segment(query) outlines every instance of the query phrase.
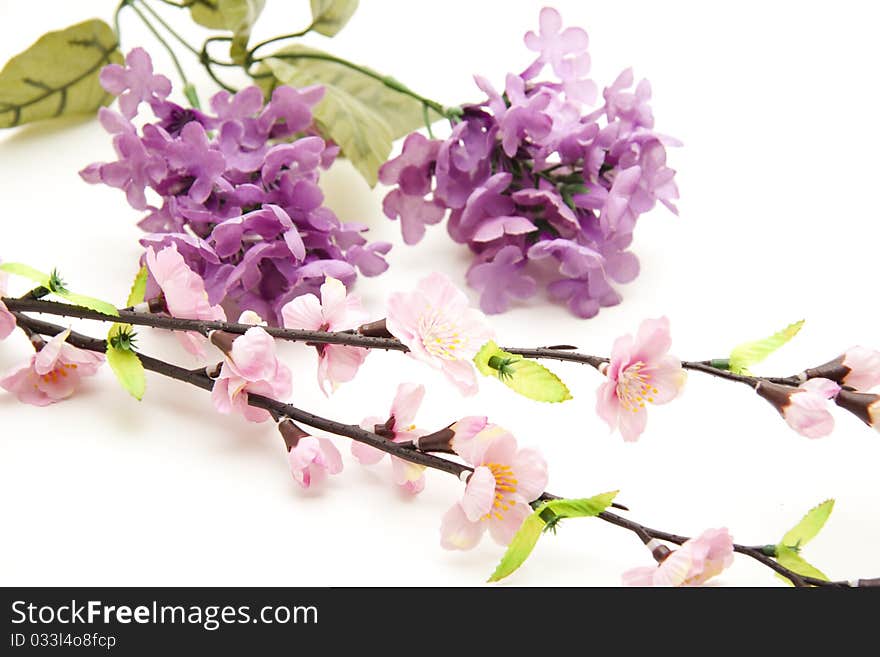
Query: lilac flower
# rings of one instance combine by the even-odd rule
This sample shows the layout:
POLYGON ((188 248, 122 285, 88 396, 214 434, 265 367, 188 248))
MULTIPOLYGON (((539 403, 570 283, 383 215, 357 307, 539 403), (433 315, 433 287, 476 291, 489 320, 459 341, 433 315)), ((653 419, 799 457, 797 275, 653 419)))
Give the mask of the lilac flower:
MULTIPOLYGON (((109 92, 120 93, 121 114, 105 108, 100 111, 101 124, 113 137, 116 161, 89 165, 80 173, 85 181, 121 188, 134 208, 146 212, 138 224, 147 234, 140 243, 157 251, 174 244, 186 266, 203 279, 211 305, 225 304, 235 311, 253 310, 273 324, 281 323, 281 307, 299 295, 317 292, 327 275, 351 286, 359 272, 370 277, 388 269, 384 257, 391 247, 387 242, 367 243, 364 224, 343 224, 324 203, 319 184, 320 170, 330 165, 340 150, 316 135, 311 111, 325 91, 319 86, 298 89, 277 87, 267 103, 258 87, 248 87, 234 94, 222 90, 210 99, 211 114, 177 105, 165 99, 171 89, 166 79, 153 73, 149 56, 140 50, 130 53, 126 67, 106 67, 101 78, 109 92), (157 120, 138 130, 131 122, 143 101, 148 103, 157 120), (147 189, 161 197, 158 203, 148 202, 147 189)), ((427 188, 413 186, 415 177, 410 166, 401 179, 407 191, 422 194, 412 197, 422 204, 427 188)), ((439 148, 438 141, 423 159, 423 178, 430 185, 428 171, 439 148)), ((436 222, 442 219, 444 205, 436 204, 436 222)))
POLYGON ((392 187, 384 201, 386 216, 400 220, 405 243, 414 244, 424 236, 427 227, 448 216, 447 229, 452 240, 468 245, 475 257, 468 274, 469 284, 481 291, 481 306, 485 312, 503 312, 511 300, 532 297, 539 273, 552 273, 546 288, 549 298, 566 303, 575 316, 592 317, 603 307, 620 303, 621 297, 615 285, 631 282, 639 273, 638 259, 628 250, 639 217, 661 203, 674 212, 678 194, 674 170, 667 166, 666 148, 678 142, 653 133, 654 121, 650 106, 651 88, 645 80, 634 86, 632 70, 624 71, 602 95, 603 105, 586 114, 583 105, 593 103, 598 95, 596 83, 589 78, 590 62, 587 33, 577 27, 564 29, 558 12, 548 8, 541 11, 539 31, 526 34, 525 44, 537 57, 521 75, 507 74, 502 94, 486 79, 476 75, 475 81, 486 97, 481 103, 463 106, 446 140, 430 140, 416 133, 407 137, 402 154, 384 165, 379 180, 392 187), (540 74, 549 67, 554 76, 544 79, 540 74))
POLYGON ((467 281, 470 286, 481 291, 480 306, 484 312, 494 314, 506 311, 512 299, 525 300, 535 295, 537 288, 536 280, 523 272, 526 262, 520 249, 511 245, 503 248, 488 262, 474 262, 467 274, 467 281))
POLYGON ((151 59, 146 51, 141 48, 135 48, 127 54, 125 67, 115 64, 105 65, 100 74, 100 82, 106 91, 119 97, 119 106, 124 117, 131 119, 136 115, 141 102, 163 101, 171 93, 171 82, 166 76, 154 74, 151 59))

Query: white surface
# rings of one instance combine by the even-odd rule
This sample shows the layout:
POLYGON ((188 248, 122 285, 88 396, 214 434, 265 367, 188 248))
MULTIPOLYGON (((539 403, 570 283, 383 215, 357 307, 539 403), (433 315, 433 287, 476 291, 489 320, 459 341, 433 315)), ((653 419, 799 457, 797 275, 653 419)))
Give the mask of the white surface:
MULTIPOLYGON (((767 334, 803 316, 808 322, 800 337, 765 366, 765 373, 789 374, 822 362, 856 342, 878 347, 876 301, 878 222, 876 186, 880 134, 872 128, 876 108, 877 10, 870 2, 808 3, 577 2, 557 1, 567 25, 583 25, 590 33, 595 79, 606 85, 627 65, 652 82, 658 128, 687 144, 670 155, 682 193, 680 219, 660 209, 643 218, 636 235, 643 275, 624 290, 625 303, 585 322, 542 300, 492 319, 504 344, 531 345, 572 342, 593 353, 607 353, 614 336, 634 329, 642 318, 667 314, 672 320, 675 354, 687 359, 723 356, 732 345, 767 334)), ((485 581, 503 551, 487 539, 472 553, 447 553, 439 547, 439 519, 462 491, 457 479, 430 472, 426 491, 416 499, 404 499, 389 481, 389 464, 363 469, 339 439, 347 470, 321 491, 303 493, 289 477, 281 440, 273 428, 215 414, 205 392, 149 374, 149 395, 141 405, 120 391, 106 368, 74 399, 41 410, 0 393, 0 583, 13 585, 470 585, 485 581)), ((813 442, 790 431, 770 406, 743 387, 692 374, 685 396, 666 407, 652 408, 647 431, 636 445, 610 434, 592 409, 599 375, 584 366, 551 365, 569 383, 576 401, 550 407, 513 397, 503 386, 485 379, 478 397, 463 399, 430 370, 396 354, 374 353, 357 379, 328 401, 317 391, 313 351, 290 344, 283 349, 298 378, 294 398, 300 406, 347 422, 386 412, 399 381, 423 381, 429 388, 419 423, 434 429, 464 414, 485 414, 515 431, 522 445, 539 446, 550 462, 551 491, 577 497, 617 488, 635 520, 683 534, 725 524, 741 543, 773 542, 815 502, 836 497, 835 514, 805 556, 834 578, 880 576, 876 465, 880 460, 880 437, 842 410, 833 436, 813 442)), ((3 201, 0 255, 45 269, 58 266, 75 290, 123 299, 136 266, 138 217, 118 191, 84 184, 76 170, 111 156, 110 141, 95 121, 37 125, 0 133, 0 197, 3 201)), ((339 38, 306 41, 371 65, 448 104, 478 97, 470 75, 478 71, 498 82, 530 61, 521 34, 537 25, 538 2, 449 1, 429 12, 422 2, 366 2, 339 38)), ((377 238, 394 241, 390 272, 357 287, 378 318, 385 295, 436 268, 462 282, 468 256, 437 227, 420 246, 408 249, 380 211, 381 188, 371 192, 345 163, 324 179, 330 205, 345 219, 369 221, 377 238)), ((568 521, 555 538, 546 538, 510 584, 616 585, 623 570, 651 560, 634 535, 598 521, 568 521)), ((113 2, 0 3, 0 61, 21 50, 43 33, 97 14, 109 20, 113 2)), ((270 1, 255 36, 294 31, 307 22, 306 4, 270 1)), ((730 585, 778 585, 769 571, 740 557, 719 582, 730 585)), ((124 17, 123 46, 145 45, 168 76, 174 78, 168 59, 131 16, 124 17)), ((192 364, 171 338, 142 332, 145 351, 192 364)), ((28 343, 19 333, 0 345, 0 370, 27 356, 28 343)), ((197 74, 204 99, 214 88, 197 74)))

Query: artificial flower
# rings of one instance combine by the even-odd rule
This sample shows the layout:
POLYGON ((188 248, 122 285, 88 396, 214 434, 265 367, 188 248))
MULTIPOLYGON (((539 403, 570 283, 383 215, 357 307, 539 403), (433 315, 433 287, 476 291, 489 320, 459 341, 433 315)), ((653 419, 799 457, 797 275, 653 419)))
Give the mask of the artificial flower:
MULTIPOLYGON (((283 324, 285 328, 335 332, 356 329, 367 320, 367 314, 363 311, 359 297, 348 295, 344 284, 335 278, 327 277, 320 289, 320 299, 312 293, 304 294, 289 302, 281 310, 283 324)), ((335 390, 338 385, 352 380, 368 354, 366 349, 344 345, 323 344, 316 346, 318 354, 318 381, 323 393, 328 394, 328 389, 335 390)))
POLYGON ((732 564, 734 555, 732 538, 726 528, 705 530, 699 537, 690 539, 666 556, 657 567, 641 567, 630 570, 623 574, 623 583, 628 586, 699 586, 719 574, 732 564))
POLYGON ((854 346, 835 359, 818 367, 807 370, 802 376, 809 378, 825 378, 833 380, 843 385, 859 390, 869 390, 880 384, 880 352, 860 346, 854 346))
POLYGON ((495 425, 489 425, 470 439, 452 441, 455 451, 475 468, 468 477, 464 495, 444 516, 441 526, 441 544, 444 548, 465 550, 474 547, 487 529, 495 541, 502 545, 508 545, 524 520, 532 511, 530 503, 539 497, 545 489, 548 478, 546 460, 534 449, 518 449, 516 439, 507 431, 495 425))
POLYGON ((797 388, 761 381, 756 388, 756 392, 771 403, 780 413, 792 429, 809 438, 819 438, 830 434, 834 426, 834 420, 828 408, 827 400, 836 398, 841 389, 838 384, 828 379, 816 378, 807 380, 797 388))
POLYGON ((472 359, 481 346, 491 337, 492 333, 482 313, 470 307, 467 297, 444 274, 434 273, 419 281, 414 291, 406 293, 395 293, 389 298, 386 323, 389 332, 409 348, 411 356, 440 370, 465 394, 474 394, 477 390, 476 376, 472 359))
POLYGON ((624 441, 636 441, 644 430, 647 420, 646 404, 664 404, 678 396, 685 382, 685 373, 678 358, 668 354, 671 343, 669 320, 665 317, 643 321, 635 337, 628 335, 618 338, 613 345, 610 362, 601 368, 608 379, 599 389, 597 395, 597 412, 608 424, 611 429, 619 428, 624 441))
POLYGON ((20 401, 38 406, 44 406, 70 397, 84 378, 95 374, 104 360, 103 354, 78 348, 66 342, 70 333, 69 329, 54 337, 43 345, 41 349, 30 358, 29 362, 13 371, 0 380, 0 386, 16 395, 20 401))

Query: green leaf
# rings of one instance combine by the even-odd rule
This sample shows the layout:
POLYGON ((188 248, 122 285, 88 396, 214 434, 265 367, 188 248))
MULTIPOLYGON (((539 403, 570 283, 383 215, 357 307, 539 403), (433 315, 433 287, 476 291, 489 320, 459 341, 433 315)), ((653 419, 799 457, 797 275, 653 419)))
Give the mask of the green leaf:
POLYGON ((524 563, 533 550, 545 527, 545 523, 537 510, 527 517, 513 538, 495 570, 488 580, 490 582, 497 582, 513 573, 524 563))
POLYGON ((532 552, 540 536, 546 529, 555 528, 560 520, 565 518, 588 517, 596 516, 605 510, 613 501, 619 491, 612 491, 588 498, 551 500, 544 502, 529 516, 525 520, 509 545, 504 555, 488 581, 495 582, 507 577, 521 566, 532 552))
POLYGON ((542 505, 541 510, 548 509, 561 518, 592 517, 598 515, 607 509, 611 504, 617 495, 619 491, 612 491, 588 498, 551 500, 546 502, 542 505))
MULTIPOLYGON (((812 577, 817 579, 828 580, 827 576, 804 559, 794 550, 784 545, 777 545, 777 562, 781 565, 801 576, 812 577)), ((791 585, 790 580, 780 574, 776 575, 791 585)))
POLYGON ((538 362, 504 351, 493 341, 488 341, 473 358, 477 368, 484 375, 497 377, 500 381, 516 392, 530 399, 541 402, 556 403, 572 399, 569 389, 559 377, 538 362))
POLYGON ((126 304, 129 307, 135 306, 141 303, 145 300, 146 286, 148 274, 146 266, 142 266, 134 280, 126 304))
POLYGON ((813 508, 805 514, 798 524, 786 533, 779 544, 797 551, 815 537, 821 531, 828 519, 833 509, 835 501, 832 499, 828 499, 813 508))
POLYGON ((211 29, 233 32, 230 50, 230 56, 235 62, 240 64, 244 62, 248 43, 252 27, 260 15, 265 5, 265 0, 215 0, 211 3, 198 0, 190 6, 191 16, 195 22, 211 29))
MULTIPOLYGON (((130 332, 132 327, 126 324, 113 324, 108 335, 106 355, 107 361, 123 388, 138 400, 142 399, 145 392, 146 381, 144 367, 138 355, 130 349, 114 347, 113 344, 121 342, 113 338, 126 332, 130 332)), ((126 343, 130 343, 130 338, 126 343)))
POLYGON ((104 314, 114 316, 119 316, 118 311, 114 305, 96 298, 67 291, 56 290, 54 293, 76 305, 91 309, 104 314))
POLYGON ((42 272, 22 263, 7 262, 0 264, 0 270, 23 277, 35 282, 48 289, 50 286, 50 275, 42 272))
POLYGON ((729 361, 729 370, 738 374, 748 374, 748 368, 753 365, 765 360, 768 356, 791 340, 801 329, 804 324, 803 319, 788 326, 784 329, 765 339, 740 344, 731 351, 729 361))
POLYGON ((313 20, 311 29, 329 37, 335 36, 347 23, 358 7, 358 0, 311 0, 311 9, 313 20))
MULTIPOLYGON (((297 87, 320 84, 325 88, 325 96, 314 108, 315 122, 322 135, 339 145, 344 156, 348 158, 371 186, 376 184, 379 167, 386 161, 391 151, 393 141, 424 125, 425 115, 422 104, 412 97, 391 88, 377 77, 392 85, 400 84, 365 67, 366 73, 351 68, 334 60, 333 56, 318 50, 297 45, 282 49, 265 62, 275 78, 258 78, 267 94, 280 82, 297 87)), ((442 117, 432 110, 428 120, 434 122, 442 117)))
POLYGON ((9 60, 0 73, 0 128, 10 127, 48 118, 93 112, 102 105, 109 104, 114 98, 100 86, 98 78, 101 67, 111 63, 122 63, 122 57, 118 50, 117 38, 110 26, 98 19, 91 19, 61 30, 45 34, 26 50, 9 60))

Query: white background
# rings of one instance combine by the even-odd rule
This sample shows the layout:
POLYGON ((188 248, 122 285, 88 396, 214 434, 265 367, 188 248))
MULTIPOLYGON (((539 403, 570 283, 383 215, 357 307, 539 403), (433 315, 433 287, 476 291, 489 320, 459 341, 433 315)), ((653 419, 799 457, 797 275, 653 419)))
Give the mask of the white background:
MULTIPOLYGON (((768 2, 559 2, 565 23, 589 30, 595 80, 604 86, 628 65, 653 83, 657 127, 687 144, 669 155, 682 192, 679 219, 659 208, 641 220, 636 242, 644 273, 624 290, 624 303, 584 322, 542 299, 491 319, 503 343, 526 346, 567 342, 606 355, 614 336, 635 329, 642 318, 669 315, 676 354, 687 360, 724 356, 730 347, 806 317, 802 336, 763 366, 764 374, 790 374, 829 359, 855 343, 877 347, 877 152, 877 10, 871 2, 768 2)), ((461 492, 461 483, 445 474, 429 473, 426 491, 416 499, 403 498, 390 483, 388 461, 367 470, 353 461, 340 438, 347 469, 322 490, 302 492, 288 474, 282 442, 273 427, 217 415, 204 392, 148 374, 148 395, 141 405, 122 393, 106 368, 73 399, 44 409, 26 406, 0 393, 0 583, 13 585, 474 585, 486 580, 503 551, 488 539, 470 553, 445 552, 439 545, 439 519, 461 492)), ((501 385, 484 378, 479 396, 464 400, 434 372, 398 354, 374 353, 356 380, 325 401, 315 383, 315 356, 309 348, 286 344, 282 352, 295 372, 297 405, 348 422, 386 413, 399 381, 421 381, 429 387, 419 424, 433 430, 465 414, 486 414, 513 430, 523 445, 540 446, 549 461, 552 492, 577 497, 617 488, 635 520, 685 535, 724 524, 740 543, 775 542, 812 504, 836 497, 835 514, 804 556, 835 578, 880 576, 877 482, 880 437, 840 409, 835 434, 813 442, 792 432, 769 406, 747 388, 692 374, 682 399, 651 411, 647 431, 636 445, 610 434, 593 409, 598 373, 578 365, 552 364, 573 390, 575 401, 549 407, 515 397, 501 385)), ((0 134, 1 256, 46 270, 57 265, 75 291, 123 300, 139 254, 137 215, 117 190, 85 185, 76 172, 90 162, 112 158, 110 140, 93 119, 32 125, 0 134)), ((391 74, 447 105, 479 97, 470 75, 479 71, 500 86, 506 71, 521 71, 530 60, 521 36, 536 25, 540 2, 366 2, 337 39, 309 38, 308 42, 391 74)), ((376 238, 394 241, 388 274, 359 283, 357 290, 378 318, 387 294, 438 268, 463 285, 467 253, 436 227, 418 248, 404 247, 396 225, 380 215, 381 188, 371 191, 344 162, 324 177, 329 204, 345 219, 369 222, 376 238)), ((652 562, 634 535, 598 521, 568 521, 555 538, 546 538, 510 584, 616 585, 624 569, 652 562)), ((41 34, 95 15, 110 20, 113 1, 0 2, 0 62, 28 46, 41 34)), ((296 31, 308 22, 307 3, 270 0, 254 36, 296 31)), ((174 79, 171 63, 132 15, 123 16, 123 47, 147 46, 159 68, 174 79)), ((718 581, 728 585, 778 585, 771 572, 741 557, 718 581)), ((170 337, 142 333, 144 350, 195 367, 170 337)), ((18 333, 0 346, 0 370, 28 356, 28 342, 18 333)), ((215 89, 196 71, 203 99, 215 89)), ((79 322, 79 328, 101 335, 102 327, 79 322)), ((200 43, 203 31, 183 30, 200 43)), ((181 53, 190 70, 198 63, 181 53)))

